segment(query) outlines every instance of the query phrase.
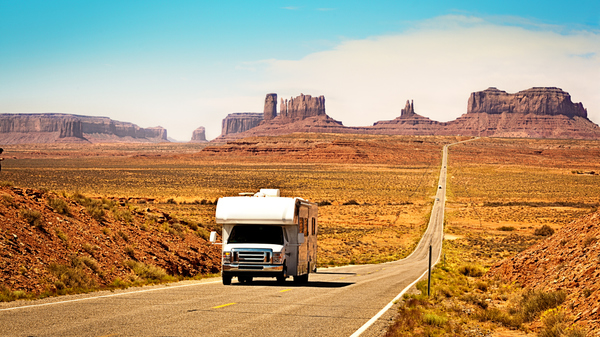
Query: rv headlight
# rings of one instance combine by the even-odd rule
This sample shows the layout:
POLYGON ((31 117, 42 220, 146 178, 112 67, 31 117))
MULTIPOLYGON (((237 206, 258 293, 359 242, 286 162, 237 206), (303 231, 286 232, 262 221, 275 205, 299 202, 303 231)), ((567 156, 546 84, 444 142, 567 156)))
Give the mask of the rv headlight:
POLYGON ((277 252, 273 253, 273 264, 282 264, 283 262, 284 254, 286 254, 282 251, 283 252, 277 252))
POLYGON ((227 251, 224 251, 222 256, 223 262, 224 263, 231 263, 231 256, 232 256, 231 252, 227 251))

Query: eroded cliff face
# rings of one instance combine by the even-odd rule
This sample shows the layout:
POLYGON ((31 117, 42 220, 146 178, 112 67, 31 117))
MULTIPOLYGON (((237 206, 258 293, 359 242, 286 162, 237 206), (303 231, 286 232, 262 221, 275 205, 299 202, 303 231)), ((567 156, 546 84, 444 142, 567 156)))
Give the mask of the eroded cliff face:
POLYGON ((246 113, 232 113, 226 116, 226 117, 222 122, 222 131, 221 135, 223 136, 240 133, 248 130, 255 127, 260 124, 263 119, 263 113, 254 113, 248 112, 246 113))
POLYGON ((131 123, 116 121, 106 117, 96 117, 54 113, 46 114, 0 114, 0 142, 5 144, 28 143, 80 142, 158 142, 167 141, 167 130, 161 127, 143 128, 131 123))
POLYGON ((482 113, 493 114, 512 113, 525 114, 548 115, 563 115, 569 117, 580 117, 587 118, 587 112, 581 103, 573 103, 569 94, 561 89, 553 87, 536 87, 511 94, 492 87, 482 91, 472 93, 468 102, 467 113, 482 113))
POLYGON ((325 110, 325 100, 324 96, 314 97, 302 94, 295 98, 291 98, 288 100, 281 99, 280 113, 278 117, 285 120, 292 121, 300 120, 315 116, 326 115, 325 110))

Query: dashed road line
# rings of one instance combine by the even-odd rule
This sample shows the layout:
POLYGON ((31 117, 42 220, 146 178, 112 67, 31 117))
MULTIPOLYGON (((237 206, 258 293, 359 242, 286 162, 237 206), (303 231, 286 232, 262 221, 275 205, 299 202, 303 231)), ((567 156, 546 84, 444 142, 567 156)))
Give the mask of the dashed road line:
POLYGON ((212 307, 212 309, 217 309, 233 305, 237 304, 235 303, 229 303, 227 304, 220 305, 218 306, 212 307))

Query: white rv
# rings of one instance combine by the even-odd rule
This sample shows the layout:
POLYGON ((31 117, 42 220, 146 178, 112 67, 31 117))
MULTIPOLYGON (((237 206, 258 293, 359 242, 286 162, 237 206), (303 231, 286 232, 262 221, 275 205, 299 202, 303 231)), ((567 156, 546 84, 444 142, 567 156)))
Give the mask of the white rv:
MULTIPOLYGON (((231 284, 232 278, 236 277, 241 282, 251 282, 254 277, 276 277, 278 282, 284 282, 288 276, 293 276, 295 282, 308 282, 309 272, 316 272, 318 213, 317 205, 299 198, 280 197, 279 189, 261 189, 259 193, 249 196, 225 197, 219 199, 216 208, 216 222, 222 225, 222 280, 225 285, 231 284)), ((212 232, 211 241, 215 241, 216 232, 212 232)))

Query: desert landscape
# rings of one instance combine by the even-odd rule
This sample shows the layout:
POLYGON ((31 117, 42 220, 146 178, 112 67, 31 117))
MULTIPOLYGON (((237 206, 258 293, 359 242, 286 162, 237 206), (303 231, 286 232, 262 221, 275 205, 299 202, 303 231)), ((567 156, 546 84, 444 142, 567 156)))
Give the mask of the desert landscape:
MULTIPOLYGON (((214 220, 215 202, 219 197, 266 188, 280 188, 284 196, 300 196, 319 204, 319 267, 392 261, 409 255, 426 226, 436 185, 442 146, 469 137, 368 135, 298 133, 274 137, 250 137, 218 146, 204 143, 62 144, 11 145, 4 147, 0 209, 2 228, 2 299, 6 301, 211 276, 219 273, 220 249, 206 242, 210 230, 221 230, 214 220)), ((435 268, 433 296, 411 295, 398 315, 398 323, 387 333, 391 336, 438 334, 521 334, 546 331, 545 319, 551 315, 574 332, 599 332, 597 313, 600 302, 596 268, 600 251, 597 229, 600 188, 600 141, 590 140, 478 138, 451 148, 449 160, 448 195, 443 262, 435 268), (532 293, 557 297, 560 301, 524 316, 519 308, 532 293)))

